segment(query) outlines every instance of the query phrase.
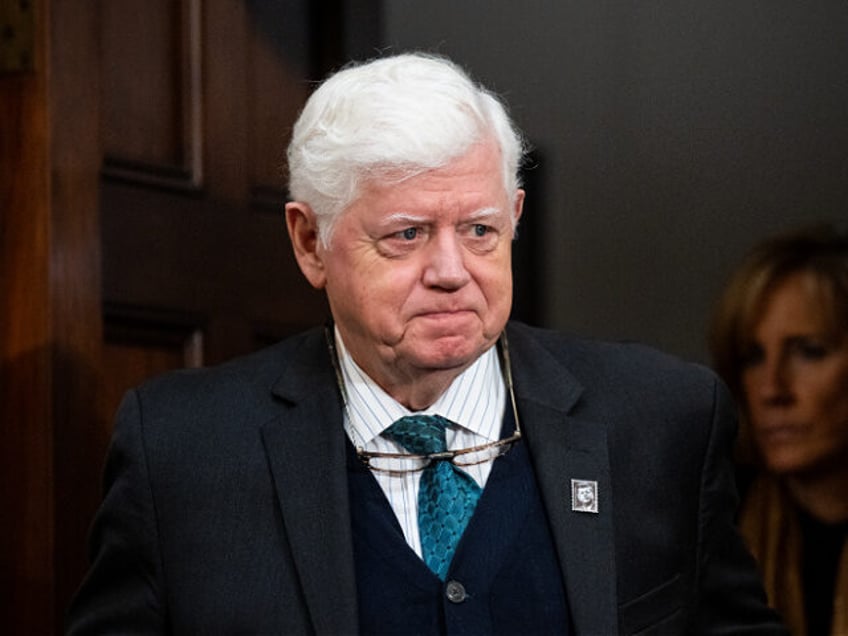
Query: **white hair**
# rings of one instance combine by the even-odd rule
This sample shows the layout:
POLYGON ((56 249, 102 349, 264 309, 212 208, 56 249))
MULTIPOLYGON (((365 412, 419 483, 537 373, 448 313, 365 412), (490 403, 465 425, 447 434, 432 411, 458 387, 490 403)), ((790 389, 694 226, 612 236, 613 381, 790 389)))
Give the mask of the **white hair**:
POLYGON ((295 125, 288 150, 289 194, 293 200, 307 203, 316 214, 321 242, 328 246, 336 219, 359 195, 363 182, 373 178, 402 180, 445 165, 467 153, 474 144, 493 139, 500 149, 505 189, 511 195, 520 187, 519 168, 525 152, 523 138, 511 121, 502 102, 490 92, 473 81, 458 65, 443 57, 422 53, 405 53, 349 66, 328 78, 308 99, 295 125))

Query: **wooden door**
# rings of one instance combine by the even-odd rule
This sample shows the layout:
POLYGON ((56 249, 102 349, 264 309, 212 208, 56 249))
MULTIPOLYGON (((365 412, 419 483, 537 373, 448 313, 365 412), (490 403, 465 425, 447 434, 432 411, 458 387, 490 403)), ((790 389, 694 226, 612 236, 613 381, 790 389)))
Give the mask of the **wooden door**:
POLYGON ((22 72, 0 73, 0 161, 0 258, 0 305, 2 309, 0 397, 3 519, 1 534, 3 599, 0 622, 9 633, 60 633, 67 603, 85 571, 87 530, 100 497, 100 475, 115 408, 124 390, 149 376, 176 367, 216 364, 325 319, 324 298, 302 280, 290 252, 282 212, 285 199, 284 154, 289 129, 314 82, 347 58, 369 56, 379 48, 380 4, 377 0, 114 0, 83 4, 72 0, 40 0, 20 6, 34 9, 32 36, 35 64, 22 72))
POLYGON ((279 12, 253 11, 251 3, 189 0, 121 0, 101 4, 101 114, 103 146, 103 178, 101 188, 101 216, 105 347, 104 416, 112 414, 117 394, 141 377, 172 366, 214 364, 320 320, 325 311, 322 297, 308 287, 293 264, 282 218, 284 150, 290 127, 310 89, 309 80, 326 69, 316 69, 310 53, 310 16, 307 2, 276 3, 279 12))
POLYGON ((327 34, 339 32, 340 14, 316 15, 317 5, 306 0, 247 2, 235 0, 111 0, 100 4, 100 102, 103 161, 100 201, 103 278, 103 359, 99 407, 103 442, 110 434, 113 413, 124 391, 145 378, 174 367, 216 364, 323 321, 327 314, 324 298, 303 280, 292 255, 283 218, 285 150, 292 125, 315 81, 340 62, 343 51, 327 34))

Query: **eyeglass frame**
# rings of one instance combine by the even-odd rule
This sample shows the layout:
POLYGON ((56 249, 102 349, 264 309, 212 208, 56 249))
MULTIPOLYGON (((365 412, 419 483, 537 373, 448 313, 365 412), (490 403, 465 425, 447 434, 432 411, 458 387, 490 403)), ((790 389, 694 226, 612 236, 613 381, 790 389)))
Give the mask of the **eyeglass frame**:
MULTIPOLYGON (((386 474, 409 474, 423 471, 437 461, 447 461, 458 468, 477 465, 494 460, 508 452, 514 444, 523 439, 514 392, 507 336, 504 330, 498 339, 497 345, 500 358, 502 372, 512 407, 515 424, 515 430, 509 437, 484 444, 465 448, 449 450, 427 454, 391 453, 366 450, 357 444, 355 448, 357 458, 370 470, 386 474), (383 468, 372 465, 370 460, 379 458, 413 461, 422 461, 422 466, 408 469, 383 468), (458 464, 453 460, 464 455, 502 446, 507 448, 490 458, 465 464, 458 464)), ((325 337, 345 410, 347 410, 348 398, 345 384, 338 357, 332 325, 326 325, 325 330, 325 337)))

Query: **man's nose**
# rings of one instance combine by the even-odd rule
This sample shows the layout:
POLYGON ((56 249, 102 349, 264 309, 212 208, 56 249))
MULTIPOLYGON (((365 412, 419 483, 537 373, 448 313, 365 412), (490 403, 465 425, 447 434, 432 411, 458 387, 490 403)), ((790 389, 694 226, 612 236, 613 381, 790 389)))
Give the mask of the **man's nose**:
POLYGON ((470 275, 466 267, 465 259, 466 255, 456 233, 452 231, 445 231, 434 234, 426 248, 426 260, 423 275, 423 283, 429 287, 436 287, 451 290, 460 288, 470 280, 470 275))

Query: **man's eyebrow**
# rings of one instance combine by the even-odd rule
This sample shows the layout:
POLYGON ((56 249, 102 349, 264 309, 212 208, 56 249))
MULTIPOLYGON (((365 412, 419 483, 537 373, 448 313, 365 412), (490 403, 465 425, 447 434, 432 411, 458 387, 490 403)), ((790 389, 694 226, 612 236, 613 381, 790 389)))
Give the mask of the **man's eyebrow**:
POLYGON ((468 218, 473 221, 479 221, 486 220, 498 216, 502 214, 502 210, 497 207, 485 207, 487 208, 482 208, 471 213, 468 218))
MULTIPOLYGON (((425 225, 432 222, 432 217, 425 215, 417 215, 409 212, 399 211, 388 215, 381 220, 381 224, 386 225, 425 225)), ((502 214, 502 210, 498 207, 490 206, 473 211, 463 218, 464 222, 474 222, 485 221, 502 214)))
POLYGON ((396 212, 386 216, 382 220, 382 224, 389 225, 399 224, 420 225, 428 222, 428 217, 427 217, 406 212, 396 212))

